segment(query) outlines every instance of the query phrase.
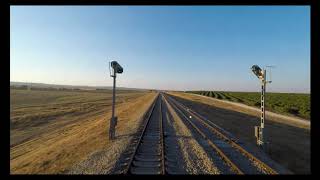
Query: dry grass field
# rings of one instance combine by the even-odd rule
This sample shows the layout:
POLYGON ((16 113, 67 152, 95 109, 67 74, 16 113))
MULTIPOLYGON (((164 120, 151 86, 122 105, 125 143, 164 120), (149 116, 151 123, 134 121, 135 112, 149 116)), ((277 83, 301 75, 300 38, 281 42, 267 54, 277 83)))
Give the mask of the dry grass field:
MULTIPOLYGON (((108 137, 109 118, 111 117, 111 107, 112 97, 111 91, 71 91, 41 90, 23 90, 11 89, 10 94, 10 170, 11 174, 21 174, 38 173, 42 174, 59 173, 65 173, 76 164, 88 158, 92 152, 110 147, 115 142, 109 142, 108 137)), ((116 112, 119 118, 117 129, 120 133, 125 130, 123 124, 137 121, 142 114, 149 106, 156 95, 154 92, 142 91, 119 91, 117 97, 116 112)), ((137 123, 133 123, 132 129, 136 129, 137 123)))

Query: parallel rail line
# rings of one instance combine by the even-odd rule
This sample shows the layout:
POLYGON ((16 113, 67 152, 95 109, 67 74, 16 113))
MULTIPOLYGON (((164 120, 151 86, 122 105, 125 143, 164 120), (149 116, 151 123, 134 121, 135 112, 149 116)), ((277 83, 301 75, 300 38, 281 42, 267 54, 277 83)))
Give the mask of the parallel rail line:
MULTIPOLYGON (((183 114, 178 108, 175 109, 180 112, 195 130, 205 139, 212 148, 216 150, 216 151, 222 158, 231 168, 232 170, 238 174, 245 174, 229 159, 227 155, 226 156, 220 148, 219 148, 208 138, 207 137, 193 122, 189 120, 190 119, 183 114)), ((174 103, 173 105, 177 107, 174 103)))
MULTIPOLYGON (((216 135, 217 135, 224 139, 225 141, 229 142, 232 146, 236 148, 248 158, 252 160, 263 166, 264 170, 270 174, 278 174, 278 172, 276 171, 268 165, 263 162, 256 157, 252 154, 250 153, 238 144, 236 143, 234 139, 228 137, 222 133, 217 130, 218 129, 211 127, 213 126, 217 126, 210 121, 202 121, 211 125, 206 127, 210 128, 216 135)), ((190 114, 191 114, 194 116, 199 118, 200 117, 199 114, 190 109, 189 110, 190 114)), ((200 118, 203 119, 205 118, 200 118)))
POLYGON ((218 152, 218 153, 225 161, 235 172, 239 174, 243 174, 239 167, 228 158, 223 151, 219 148, 210 140, 207 137, 189 118, 185 116, 183 112, 180 111, 178 107, 182 108, 183 109, 188 112, 194 117, 203 125, 209 129, 216 135, 222 139, 244 155, 246 157, 252 161, 258 163, 263 169, 267 174, 279 174, 275 170, 260 160, 252 154, 250 153, 234 141, 236 141, 236 140, 232 138, 227 137, 225 134, 229 134, 226 132, 219 132, 224 130, 220 128, 216 125, 210 121, 207 120, 200 115, 189 108, 178 102, 169 96, 169 98, 173 105, 174 105, 178 108, 176 108, 194 128, 203 138, 207 140, 210 146, 218 152))

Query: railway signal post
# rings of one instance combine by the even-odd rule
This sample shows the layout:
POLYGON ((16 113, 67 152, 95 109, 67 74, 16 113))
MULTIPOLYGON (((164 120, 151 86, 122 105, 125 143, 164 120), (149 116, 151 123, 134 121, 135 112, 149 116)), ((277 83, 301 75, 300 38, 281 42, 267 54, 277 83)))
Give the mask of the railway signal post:
POLYGON ((253 65, 251 68, 251 69, 256 76, 260 79, 261 83, 261 123, 259 128, 259 126, 255 126, 255 136, 257 139, 257 144, 259 147, 263 147, 264 145, 263 137, 263 133, 265 117, 265 101, 266 85, 267 83, 271 83, 273 81, 267 81, 266 76, 266 71, 264 68, 263 70, 257 65, 253 65))
POLYGON ((110 72, 110 76, 113 77, 113 90, 112 107, 112 116, 110 120, 109 136, 109 140, 114 140, 115 136, 115 128, 117 124, 117 117, 115 115, 115 101, 116 81, 116 75, 117 73, 121 73, 123 72, 123 68, 116 62, 118 61, 112 61, 110 64, 109 69, 111 66, 112 70, 110 72))

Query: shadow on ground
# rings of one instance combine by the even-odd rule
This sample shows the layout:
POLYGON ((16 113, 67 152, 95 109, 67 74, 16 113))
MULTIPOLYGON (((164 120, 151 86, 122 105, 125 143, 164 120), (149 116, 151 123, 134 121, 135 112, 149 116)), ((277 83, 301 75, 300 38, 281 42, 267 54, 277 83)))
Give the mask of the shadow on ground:
MULTIPOLYGON (((307 174, 311 173, 310 166, 310 131, 308 130, 295 127, 271 121, 268 121, 268 117, 266 117, 264 130, 265 142, 267 142, 267 148, 266 153, 275 161, 297 174, 307 174)), ((228 110, 212 106, 199 102, 192 101, 170 95, 171 97, 189 107, 209 120, 233 134, 236 137, 244 141, 253 145, 255 144, 256 140, 254 136, 254 126, 259 125, 260 123, 260 118, 243 113, 228 110)))

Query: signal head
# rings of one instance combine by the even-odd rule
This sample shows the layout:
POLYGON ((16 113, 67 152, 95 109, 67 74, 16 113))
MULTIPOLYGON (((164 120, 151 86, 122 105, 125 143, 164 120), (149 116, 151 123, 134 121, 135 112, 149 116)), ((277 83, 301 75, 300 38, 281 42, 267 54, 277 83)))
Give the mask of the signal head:
POLYGON ((123 69, 117 61, 112 61, 111 64, 112 69, 113 68, 115 72, 120 74, 121 73, 123 72, 123 69))
POLYGON ((257 65, 253 65, 251 68, 251 69, 256 76, 260 79, 263 77, 263 72, 261 68, 257 65))

